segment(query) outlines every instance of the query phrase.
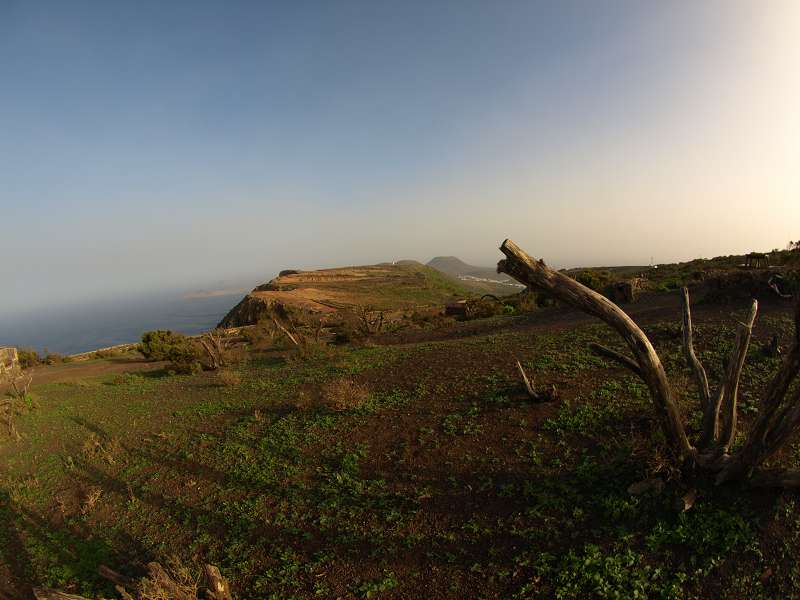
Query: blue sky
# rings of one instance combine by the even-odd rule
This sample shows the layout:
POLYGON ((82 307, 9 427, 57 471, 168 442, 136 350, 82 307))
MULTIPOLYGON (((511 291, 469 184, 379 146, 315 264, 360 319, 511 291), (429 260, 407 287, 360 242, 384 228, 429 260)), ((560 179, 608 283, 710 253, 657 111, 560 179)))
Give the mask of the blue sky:
POLYGON ((257 283, 284 267, 314 267, 455 254, 473 263, 492 264, 501 239, 509 237, 556 265, 648 263, 771 248, 800 237, 797 160, 800 155, 799 10, 793 1, 541 2, 35 2, 0 1, 0 255, 14 258, 0 263, 0 314, 45 304, 169 289, 257 283))

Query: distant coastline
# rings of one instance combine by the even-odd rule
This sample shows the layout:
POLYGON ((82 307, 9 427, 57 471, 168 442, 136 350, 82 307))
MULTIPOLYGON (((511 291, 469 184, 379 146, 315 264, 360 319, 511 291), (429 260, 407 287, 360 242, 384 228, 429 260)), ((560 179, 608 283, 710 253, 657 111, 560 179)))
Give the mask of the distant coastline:
POLYGON ((118 345, 137 342, 145 331, 156 329, 168 329, 189 335, 194 335, 213 328, 236 303, 235 291, 227 293, 208 292, 181 294, 155 294, 149 297, 83 305, 66 308, 54 307, 12 318, 0 318, 0 346, 30 347, 40 352, 45 350, 65 354, 75 354, 118 345))

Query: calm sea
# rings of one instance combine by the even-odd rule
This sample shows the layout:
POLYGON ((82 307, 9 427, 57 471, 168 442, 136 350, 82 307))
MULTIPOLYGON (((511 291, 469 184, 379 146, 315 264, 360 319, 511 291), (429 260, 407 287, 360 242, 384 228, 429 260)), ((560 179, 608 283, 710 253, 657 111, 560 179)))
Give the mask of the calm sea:
POLYGON ((129 300, 122 300, 62 308, 43 309, 12 317, 0 315, 0 346, 32 347, 42 352, 46 347, 49 351, 67 354, 72 354, 139 340, 143 332, 155 329, 167 329, 191 335, 212 329, 241 298, 245 294, 187 298, 177 294, 168 294, 129 300))

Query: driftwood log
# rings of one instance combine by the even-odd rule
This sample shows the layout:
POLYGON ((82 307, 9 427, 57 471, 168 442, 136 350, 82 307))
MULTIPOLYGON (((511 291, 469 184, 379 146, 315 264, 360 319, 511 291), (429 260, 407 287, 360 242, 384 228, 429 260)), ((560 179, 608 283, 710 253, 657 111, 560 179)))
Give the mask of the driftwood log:
POLYGON ((535 260, 509 239, 499 249, 507 257, 499 262, 497 269, 531 288, 546 292, 564 302, 605 322, 619 334, 630 350, 632 358, 598 344, 591 345, 594 351, 628 368, 646 383, 660 425, 676 465, 686 473, 707 475, 718 483, 737 480, 760 486, 800 488, 800 471, 781 469, 765 470, 762 464, 785 445, 800 426, 800 385, 790 392, 800 369, 800 301, 795 305, 795 328, 791 346, 781 366, 762 394, 758 415, 739 450, 730 451, 737 429, 737 400, 739 384, 759 304, 754 300, 746 320, 737 324, 735 344, 717 393, 712 393, 706 371, 694 350, 691 311, 688 289, 683 288, 683 348, 685 357, 698 388, 699 404, 703 415, 701 432, 690 440, 677 401, 677 395, 669 381, 660 359, 646 335, 626 313, 610 300, 567 276, 550 268, 541 260, 535 260))
MULTIPOLYGON (((158 598, 170 598, 170 600, 195 600, 199 597, 209 600, 233 600, 229 585, 218 568, 212 565, 205 565, 204 571, 206 588, 204 595, 198 596, 196 581, 191 585, 182 584, 173 579, 167 571, 158 563, 148 563, 148 577, 144 578, 138 582, 122 575, 103 565, 98 570, 98 574, 113 583, 122 600, 130 600, 158 598), (128 593, 129 588, 134 591, 128 593)), ((67 593, 44 587, 35 587, 33 591, 34 599, 39 600, 90 600, 82 596, 67 593)))
POLYGON ((540 389, 536 389, 532 376, 530 378, 527 374, 519 360, 517 358, 516 365, 524 387, 527 394, 530 399, 536 402, 548 402, 556 400, 558 396, 558 392, 556 386, 554 385, 540 389))

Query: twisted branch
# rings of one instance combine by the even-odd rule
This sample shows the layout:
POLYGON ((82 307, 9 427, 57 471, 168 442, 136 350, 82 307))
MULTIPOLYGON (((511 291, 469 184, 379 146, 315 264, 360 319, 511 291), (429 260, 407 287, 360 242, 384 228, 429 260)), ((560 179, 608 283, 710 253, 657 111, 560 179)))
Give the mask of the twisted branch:
POLYGON ((708 379, 705 369, 695 353, 693 342, 693 330, 688 287, 682 287, 682 294, 683 322, 683 347, 685 356, 688 364, 693 371, 699 388, 701 408, 705 414, 710 404, 710 393, 708 379))
POLYGON ((640 369, 642 378, 648 386, 652 400, 668 443, 677 456, 682 457, 695 453, 688 440, 673 393, 660 360, 648 338, 626 313, 606 298, 565 275, 547 267, 542 260, 536 261, 510 240, 505 240, 500 249, 507 258, 498 263, 498 272, 505 273, 524 284, 546 291, 562 301, 602 320, 616 330, 630 348, 640 369))

